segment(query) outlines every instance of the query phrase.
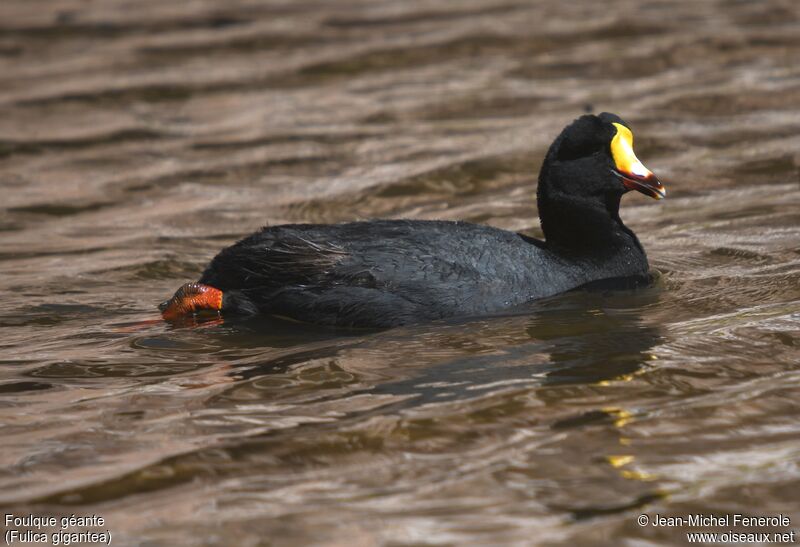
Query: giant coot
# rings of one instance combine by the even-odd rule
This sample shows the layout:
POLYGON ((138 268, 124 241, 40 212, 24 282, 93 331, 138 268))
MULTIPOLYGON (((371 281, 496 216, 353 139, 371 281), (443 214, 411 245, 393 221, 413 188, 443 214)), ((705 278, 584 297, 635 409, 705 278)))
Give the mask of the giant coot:
POLYGON ((632 134, 626 123, 615 114, 584 115, 567 126, 550 146, 539 175, 537 202, 545 241, 492 227, 457 221, 377 220, 328 225, 304 224, 268 226, 219 252, 196 283, 185 283, 161 308, 164 319, 175 320, 205 310, 227 314, 269 314, 317 324, 357 327, 390 327, 451 317, 489 314, 568 290, 606 280, 648 278, 648 259, 635 234, 624 225, 619 215, 620 198, 629 190, 637 190, 658 200, 665 196, 665 188, 634 155, 632 134))

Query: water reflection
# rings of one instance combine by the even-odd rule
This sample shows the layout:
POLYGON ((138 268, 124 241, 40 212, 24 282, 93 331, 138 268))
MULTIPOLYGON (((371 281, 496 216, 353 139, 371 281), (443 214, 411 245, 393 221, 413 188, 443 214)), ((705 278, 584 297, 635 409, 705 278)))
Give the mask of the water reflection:
MULTIPOLYGON (((571 384, 588 384, 619 379, 636 372, 652 359, 651 350, 660 340, 659 326, 645 323, 642 311, 658 303, 660 289, 652 288, 631 293, 621 292, 607 295, 585 292, 572 293, 535 304, 523 312, 508 316, 419 326, 382 332, 339 331, 278 320, 265 319, 228 322, 221 328, 210 329, 207 335, 216 346, 232 348, 228 373, 234 385, 219 396, 241 399, 246 391, 251 401, 257 391, 266 400, 291 398, 291 390, 312 385, 320 397, 328 389, 347 387, 348 394, 390 396, 402 399, 399 408, 474 398, 501 389, 571 384), (292 380, 267 382, 265 376, 286 375, 292 380), (248 347, 256 350, 249 355, 248 347)), ((330 396, 343 397, 344 393, 336 392, 330 396)))

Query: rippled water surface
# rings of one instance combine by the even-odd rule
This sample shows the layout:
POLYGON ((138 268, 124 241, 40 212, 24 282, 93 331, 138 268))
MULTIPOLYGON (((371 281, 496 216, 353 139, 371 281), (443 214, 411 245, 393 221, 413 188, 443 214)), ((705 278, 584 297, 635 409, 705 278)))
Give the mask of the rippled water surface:
POLYGON ((14 513, 103 515, 117 545, 394 544, 686 544, 680 530, 638 527, 637 514, 786 513, 800 530, 800 10, 796 1, 439 2, 435 1, 153 1, 3 0, 0 4, 0 333, 0 506, 14 513), (634 129, 638 156, 667 183, 669 198, 659 203, 636 194, 624 198, 622 217, 637 232, 660 276, 654 288, 633 292, 571 293, 541 302, 524 314, 373 332, 333 331, 274 320, 233 321, 196 328, 174 328, 158 321, 155 305, 198 274, 217 250, 265 223, 328 222, 374 217, 463 219, 540 235, 534 201, 537 170, 547 146, 565 124, 588 108, 620 113, 634 129))

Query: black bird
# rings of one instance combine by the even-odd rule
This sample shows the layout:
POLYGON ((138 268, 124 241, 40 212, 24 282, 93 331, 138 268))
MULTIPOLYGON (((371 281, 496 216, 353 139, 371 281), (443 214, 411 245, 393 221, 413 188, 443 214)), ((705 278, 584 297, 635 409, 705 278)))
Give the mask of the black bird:
POLYGON ((665 188, 634 155, 632 132, 616 114, 583 115, 565 128, 551 145, 540 170, 537 199, 545 241, 488 226, 452 221, 376 220, 329 225, 297 224, 266 227, 223 250, 213 259, 198 282, 185 284, 161 308, 164 319, 173 320, 204 310, 231 313, 276 315, 319 324, 355 327, 390 327, 451 317, 485 315, 582 286, 614 279, 647 279, 648 259, 637 237, 619 218, 620 197, 632 188, 659 200, 665 196, 665 188))

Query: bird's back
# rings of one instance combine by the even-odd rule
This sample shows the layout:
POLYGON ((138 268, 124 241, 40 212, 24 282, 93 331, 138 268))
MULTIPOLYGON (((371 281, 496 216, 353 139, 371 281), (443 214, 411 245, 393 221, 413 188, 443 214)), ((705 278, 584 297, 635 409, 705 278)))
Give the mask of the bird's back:
POLYGON ((329 225, 298 224, 268 227, 223 250, 211 263, 200 281, 218 288, 224 292, 239 291, 239 298, 263 312, 284 315, 300 320, 340 325, 389 326, 453 316, 486 314, 566 290, 585 282, 580 269, 573 269, 537 241, 509 231, 465 222, 382 220, 329 225))

